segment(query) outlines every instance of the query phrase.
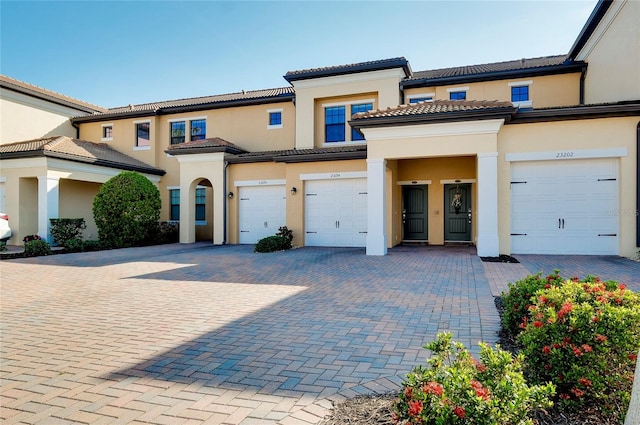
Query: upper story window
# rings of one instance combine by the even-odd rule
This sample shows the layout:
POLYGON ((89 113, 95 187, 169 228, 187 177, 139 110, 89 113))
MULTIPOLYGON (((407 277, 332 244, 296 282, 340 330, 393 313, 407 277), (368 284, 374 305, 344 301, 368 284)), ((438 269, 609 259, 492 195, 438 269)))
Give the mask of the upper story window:
POLYGON ((268 112, 268 124, 267 128, 269 129, 273 129, 282 128, 282 114, 283 110, 281 109, 274 109, 266 111, 268 112))
POLYGON ((201 140, 206 138, 206 119, 199 119, 195 120, 192 120, 190 124, 191 132, 191 141, 201 140))
POLYGON ((466 100, 466 91, 453 91, 449 93, 449 99, 452 100, 466 100))
POLYGON ((170 129, 171 145, 182 143, 185 141, 185 133, 186 125, 185 121, 177 121, 175 122, 170 122, 170 129))
POLYGON ((150 147, 151 143, 150 142, 150 122, 135 122, 136 140, 136 147, 144 147, 142 148, 150 147))
POLYGON ((113 139, 113 124, 103 124, 102 127, 102 136, 101 141, 112 141, 113 139))
MULTIPOLYGON (((369 111, 373 109, 373 103, 364 103, 362 104, 357 104, 351 105, 351 116, 357 113, 369 111)), ((365 140, 364 135, 359 131, 353 128, 352 127, 352 131, 351 140, 354 141, 365 140)))
POLYGON ((532 102, 530 98, 530 85, 534 82, 531 80, 527 81, 510 82, 509 85, 511 93, 511 101, 514 105, 522 108, 525 107, 532 107, 532 102))
POLYGON ((345 141, 345 106, 325 107, 325 142, 328 143, 345 141))
POLYGON ((429 101, 433 101, 433 96, 421 96, 419 97, 413 97, 409 98, 409 104, 415 104, 421 102, 429 101))

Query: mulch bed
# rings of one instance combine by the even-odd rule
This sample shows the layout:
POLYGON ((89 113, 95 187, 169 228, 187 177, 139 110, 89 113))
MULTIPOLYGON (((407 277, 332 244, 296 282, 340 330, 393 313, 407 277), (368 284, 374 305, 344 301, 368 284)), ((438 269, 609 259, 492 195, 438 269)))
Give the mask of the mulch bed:
POLYGON ((519 261, 514 257, 507 255, 499 255, 501 256, 493 257, 480 257, 481 261, 486 262, 508 263, 519 263, 519 261))
MULTIPOLYGON (((334 405, 331 415, 325 418, 319 425, 396 425, 392 419, 393 411, 393 404, 397 394, 384 394, 382 395, 371 395, 359 396, 345 400, 334 405)), ((533 411, 530 415, 535 425, 609 425, 620 424, 620 422, 604 417, 598 413, 597 406, 592 409, 586 408, 580 412, 569 414, 553 409, 546 411, 533 411)), ((499 344, 502 349, 515 353, 517 349, 514 339, 503 332, 499 332, 499 344)), ((503 307, 501 297, 496 297, 495 301, 497 309, 500 313, 503 307)))

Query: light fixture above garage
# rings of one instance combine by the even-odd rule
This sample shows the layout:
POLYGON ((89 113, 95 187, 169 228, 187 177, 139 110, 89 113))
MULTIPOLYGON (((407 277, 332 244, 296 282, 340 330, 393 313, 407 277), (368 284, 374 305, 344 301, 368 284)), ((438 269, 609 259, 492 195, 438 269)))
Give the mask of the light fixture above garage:
POLYGON ((234 193, 231 191, 230 191, 227 196, 228 196, 229 199, 232 199, 234 197, 234 193))
POLYGON ((297 189, 296 187, 292 187, 291 190, 291 194, 294 195, 297 193, 297 189))

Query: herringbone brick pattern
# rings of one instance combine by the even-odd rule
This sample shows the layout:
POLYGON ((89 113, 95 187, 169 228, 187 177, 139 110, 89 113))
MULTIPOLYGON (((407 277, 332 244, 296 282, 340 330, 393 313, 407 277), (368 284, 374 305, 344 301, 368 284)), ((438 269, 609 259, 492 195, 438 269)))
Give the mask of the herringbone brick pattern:
POLYGON ((0 374, 0 419, 5 423, 54 424, 58 423, 189 424, 316 424, 331 407, 330 401, 361 393, 386 391, 398 387, 401 377, 428 354, 421 346, 444 330, 451 330, 457 339, 476 349, 478 341, 495 342, 499 323, 491 291, 498 285, 471 247, 446 247, 394 248, 386 257, 366 257, 363 249, 305 248, 274 254, 254 254, 249 246, 214 246, 202 244, 173 245, 4 261, 0 265, 0 374))

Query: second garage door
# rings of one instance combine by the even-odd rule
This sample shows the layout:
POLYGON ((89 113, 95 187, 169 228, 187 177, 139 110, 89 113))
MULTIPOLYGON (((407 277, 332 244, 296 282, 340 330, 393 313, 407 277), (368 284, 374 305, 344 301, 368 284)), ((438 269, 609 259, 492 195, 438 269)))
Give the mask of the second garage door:
POLYGON ((618 196, 617 163, 615 158, 547 161, 537 161, 512 163, 511 194, 511 253, 613 255, 618 254, 618 237, 617 200, 618 196))
POLYGON ((347 178, 349 179, 311 180, 305 182, 305 245, 312 246, 361 247, 366 246, 367 222, 367 180, 362 178, 347 178))
POLYGON ((242 244, 253 244, 265 237, 275 235, 279 228, 286 225, 286 194, 284 185, 275 185, 271 186, 248 186, 239 188, 239 226, 240 230, 239 241, 242 244))

